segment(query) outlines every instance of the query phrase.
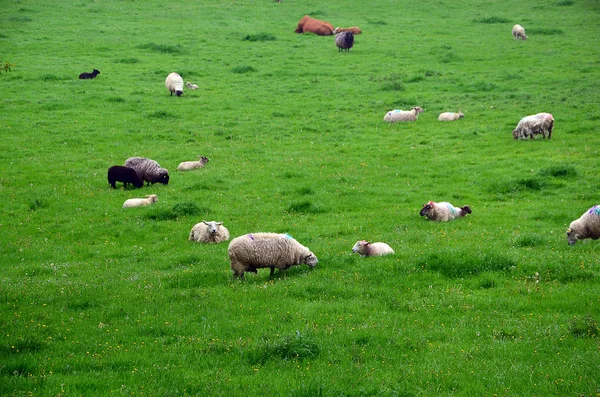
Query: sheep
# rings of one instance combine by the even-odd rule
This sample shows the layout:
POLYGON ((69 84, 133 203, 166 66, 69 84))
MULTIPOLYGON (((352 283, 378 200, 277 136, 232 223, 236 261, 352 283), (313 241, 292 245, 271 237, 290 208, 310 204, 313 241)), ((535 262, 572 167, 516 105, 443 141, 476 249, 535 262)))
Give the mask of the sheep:
POLYGON ((229 244, 228 251, 234 278, 244 279, 244 272, 250 272, 257 273, 257 268, 270 267, 270 277, 273 277, 275 267, 283 271, 292 266, 303 264, 313 267, 318 263, 318 259, 309 249, 298 242, 288 234, 264 233, 254 233, 240 236, 233 239, 229 244))
POLYGON ((347 52, 353 47, 354 43, 354 36, 352 32, 343 32, 336 34, 335 39, 336 46, 338 47, 338 51, 345 51, 347 52))
POLYGON ((352 253, 358 253, 362 256, 381 256, 390 254, 394 254, 394 250, 386 243, 380 242, 371 243, 365 240, 361 240, 356 242, 352 249, 352 253))
POLYGON ((358 35, 362 33, 359 27, 353 26, 355 27, 346 28, 336 27, 338 28, 334 29, 333 33, 336 34, 343 32, 352 32, 354 36, 355 35, 358 35))
POLYGON ((92 79, 96 78, 97 75, 100 74, 100 71, 96 69, 93 69, 93 72, 89 73, 85 72, 80 74, 79 77, 79 79, 92 79))
POLYGON ((203 221, 194 225, 190 232, 189 237, 189 241, 192 241, 204 243, 219 243, 224 241, 229 240, 230 236, 228 229, 224 226, 223 227, 223 222, 218 222, 212 221, 208 222, 203 220, 203 221))
POLYGON ((179 164, 177 168, 178 171, 183 171, 195 169, 204 167, 209 161, 208 157, 203 156, 199 156, 199 160, 197 161, 186 161, 179 164))
POLYGON ((130 208, 142 206, 149 206, 158 201, 157 196, 156 194, 150 194, 152 195, 147 195, 145 199, 139 198, 135 198, 129 199, 125 201, 122 208, 130 208))
POLYGON ((457 207, 454 206, 448 202, 441 202, 437 203, 430 200, 428 203, 424 205, 420 212, 420 216, 426 216, 430 220, 435 221, 439 221, 444 222, 453 220, 457 218, 465 216, 472 213, 472 211, 469 206, 457 207))
POLYGON ((600 238, 600 205, 595 205, 588 210, 579 218, 570 223, 570 225, 567 231, 567 237, 569 245, 574 245, 579 240, 589 238, 596 240, 600 238))
POLYGON ((525 40, 528 38, 527 37, 525 33, 525 29, 522 26, 518 24, 515 24, 512 29, 512 33, 514 40, 519 40, 517 39, 525 40))
POLYGON ((546 138, 546 135, 550 140, 554 126, 554 120, 552 115, 548 113, 538 113, 538 114, 527 116, 521 119, 513 132, 513 139, 526 138, 534 139, 534 136, 539 134, 546 138))
POLYGON ((165 85, 168 90, 171 94, 171 97, 174 93, 178 97, 182 95, 183 91, 183 80, 181 76, 174 72, 168 75, 165 81, 165 85))
POLYGON ((133 168, 122 166, 116 165, 108 168, 108 181, 112 188, 116 190, 116 182, 123 182, 125 189, 128 183, 132 184, 135 188, 141 188, 144 183, 137 174, 133 168))
POLYGON ((187 83, 186 81, 186 87, 187 87, 191 90, 195 90, 199 88, 199 86, 195 84, 193 84, 188 81, 187 83))
POLYGON ((389 112, 384 116, 384 121, 389 122, 409 122, 416 121, 418 117, 418 114, 424 111, 424 109, 420 107, 414 107, 409 111, 405 111, 396 109, 389 112))
POLYGON ((149 185, 155 183, 168 184, 169 180, 168 170, 160 167, 160 165, 155 161, 147 158, 139 157, 129 157, 124 164, 127 167, 133 168, 137 173, 139 177, 149 185))
POLYGON ((452 121, 457 120, 461 118, 464 118, 464 114, 461 112, 457 113, 449 112, 444 112, 439 115, 438 118, 439 121, 452 121))

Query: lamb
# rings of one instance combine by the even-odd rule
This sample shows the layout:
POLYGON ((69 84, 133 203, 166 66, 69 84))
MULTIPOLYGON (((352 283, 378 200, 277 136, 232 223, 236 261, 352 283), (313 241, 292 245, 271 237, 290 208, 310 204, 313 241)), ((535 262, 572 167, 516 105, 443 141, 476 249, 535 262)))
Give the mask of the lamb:
POLYGON ((175 93, 178 97, 182 95, 183 91, 183 80, 181 76, 174 72, 168 75, 165 81, 165 85, 171 94, 171 96, 175 93))
POLYGON ((512 29, 512 33, 514 40, 519 40, 517 39, 526 40, 527 38, 527 36, 525 34, 525 30, 521 25, 517 24, 515 25, 514 25, 512 29))
POLYGON ((89 73, 85 72, 80 74, 79 77, 79 79, 92 79, 96 78, 97 75, 100 74, 100 71, 96 69, 93 69, 93 72, 89 73))
POLYGON ((384 121, 389 122, 409 122, 416 121, 418 117, 418 114, 424 111, 424 109, 420 107, 414 107, 409 111, 405 111, 396 109, 389 112, 384 116, 384 121))
POLYGON ((233 239, 229 245, 228 251, 234 278, 244 279, 244 272, 250 272, 257 273, 257 269, 267 267, 271 268, 270 277, 274 275, 274 269, 277 268, 284 270, 292 266, 303 264, 313 267, 318 263, 318 259, 309 249, 298 242, 288 234, 264 233, 254 233, 240 236, 233 239))
POLYGON ((204 167, 209 161, 208 157, 203 156, 199 156, 199 160, 197 161, 186 161, 179 164, 177 168, 178 171, 183 171, 195 169, 204 167))
POLYGON ((439 221, 444 222, 453 220, 457 218, 465 216, 472 213, 472 211, 469 206, 457 207, 454 206, 448 202, 441 202, 437 203, 430 200, 428 203, 424 205, 420 212, 420 216, 426 216, 430 220, 435 221, 439 221))
POLYGON ((187 87, 191 90, 195 90, 199 88, 199 86, 195 84, 193 84, 188 81, 187 83, 186 81, 186 87, 187 87))
POLYGON ((160 167, 160 165, 155 161, 147 158, 139 157, 131 157, 126 160, 124 164, 127 167, 133 168, 141 179, 147 183, 147 185, 157 183, 168 184, 169 180, 168 170, 160 167))
POLYGON ((346 28, 336 27, 338 28, 334 29, 333 33, 336 34, 343 32, 352 32, 354 36, 355 35, 358 35, 362 33, 359 27, 353 26, 355 27, 346 28))
POLYGON ((589 238, 596 240, 600 238, 600 205, 595 205, 588 210, 579 218, 570 223, 570 225, 567 231, 567 236, 569 245, 574 245, 579 240, 589 238))
POLYGON ((464 114, 461 112, 457 113, 449 112, 444 112, 439 115, 438 118, 439 121, 452 121, 457 120, 461 118, 464 118, 464 114))
POLYGON ((158 201, 157 196, 158 195, 152 194, 151 195, 147 195, 145 199, 139 198, 135 198, 129 199, 125 201, 122 208, 130 208, 144 206, 149 206, 158 201))
POLYGON ((548 113, 538 113, 538 114, 527 116, 521 119, 513 132, 513 139, 526 138, 534 139, 534 135, 541 134, 545 138, 551 139, 554 126, 554 120, 552 115, 548 113))
POLYGON ((390 254, 394 254, 394 250, 386 243, 380 242, 371 243, 365 240, 361 240, 356 242, 352 249, 352 253, 358 253, 362 256, 381 256, 390 254))
POLYGON ((352 32, 343 32, 336 34, 335 39, 336 46, 338 47, 338 51, 345 51, 347 52, 353 47, 354 43, 354 36, 352 32))
POLYGON ((189 237, 189 241, 192 241, 204 243, 219 243, 223 241, 229 240, 230 236, 228 229, 224 226, 223 227, 223 222, 218 222, 212 221, 208 222, 203 220, 203 221, 194 225, 190 232, 189 237))
POLYGON ((133 168, 122 166, 116 165, 108 168, 108 181, 112 188, 116 190, 116 182, 123 182, 125 189, 128 183, 132 184, 136 188, 140 188, 143 186, 143 182, 137 174, 133 168))

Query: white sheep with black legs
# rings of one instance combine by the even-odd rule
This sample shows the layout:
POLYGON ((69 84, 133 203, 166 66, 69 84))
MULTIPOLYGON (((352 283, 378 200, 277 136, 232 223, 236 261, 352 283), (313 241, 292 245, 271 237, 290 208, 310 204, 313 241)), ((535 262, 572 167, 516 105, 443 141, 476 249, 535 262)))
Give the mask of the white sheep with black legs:
POLYGON ((203 220, 203 221, 194 225, 190 232, 189 237, 189 241, 193 241, 203 243, 218 243, 229 240, 230 236, 228 229, 224 226, 223 227, 223 222, 210 221, 208 222, 203 220))
POLYGON ((202 156, 198 156, 200 160, 194 161, 186 161, 179 164, 177 168, 178 171, 183 171, 195 169, 204 167, 209 161, 208 157, 202 156))
POLYGON ((410 111, 406 111, 397 109, 390 111, 384 116, 384 121, 389 122, 409 122, 416 121, 418 117, 418 114, 423 113, 424 109, 420 107, 413 107, 410 111))
POLYGON ((126 200, 123 205, 122 208, 129 208, 152 205, 158 201, 157 196, 156 194, 150 194, 152 195, 147 195, 146 198, 134 198, 126 200))
POLYGON ((517 39, 525 40, 528 38, 527 37, 525 33, 525 29, 521 25, 517 24, 515 25, 514 25, 512 29, 512 33, 514 40, 519 40, 517 39))
POLYGON ((361 240, 356 242, 352 249, 352 252, 360 254, 362 256, 381 256, 390 254, 394 254, 394 250, 387 244, 382 242, 378 242, 372 243, 365 240, 361 240))
POLYGON ((132 168, 135 170, 139 177, 149 185, 155 183, 168 184, 169 180, 168 170, 163 168, 154 160, 142 157, 130 157, 125 161, 124 166, 132 168))
POLYGON ((575 244, 578 240, 590 238, 596 240, 600 238, 600 205, 596 205, 587 210, 581 217, 571 223, 567 231, 567 236, 569 245, 575 244))
POLYGON ((424 205, 420 212, 420 216, 426 216, 430 220, 435 221, 439 221, 444 222, 453 220, 467 215, 472 213, 470 206, 456 207, 448 202, 436 202, 430 201, 424 205))
POLYGON ((181 76, 174 72, 168 75, 165 81, 165 85, 171 94, 171 97, 174 93, 177 96, 181 96, 183 92, 183 80, 181 76))
POLYGON ((253 233, 234 238, 229 244, 228 251, 234 278, 239 278, 244 279, 244 272, 250 272, 257 273, 257 269, 262 268, 271 268, 270 275, 272 278, 275 268, 284 270, 292 266, 303 264, 313 267, 318 263, 317 257, 306 247, 287 234, 265 233, 253 233))
POLYGON ((464 117, 464 114, 461 112, 456 113, 452 112, 443 112, 438 116, 438 120, 441 121, 454 121, 464 117))
POLYGON ((534 135, 541 135, 545 138, 551 139, 554 126, 554 119, 551 113, 539 113, 527 116, 521 119, 516 127, 513 131, 513 139, 526 138, 534 139, 534 135))

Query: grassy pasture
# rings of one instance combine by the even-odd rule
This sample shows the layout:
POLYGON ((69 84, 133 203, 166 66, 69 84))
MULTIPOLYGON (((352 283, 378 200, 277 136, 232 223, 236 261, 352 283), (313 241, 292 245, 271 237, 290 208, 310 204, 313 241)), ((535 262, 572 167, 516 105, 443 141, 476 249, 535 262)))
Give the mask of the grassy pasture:
POLYGON ((587 240, 568 247, 565 228, 591 206, 599 203, 600 94, 600 4, 592 0, 425 2, 349 1, 173 1, 95 0, 39 2, 30 0, 4 0, 0 6, 0 61, 12 63, 11 72, 1 71, 0 216, 0 395, 259 395, 328 396, 401 395, 597 396, 600 392, 600 242, 587 240), (267 269, 240 282, 231 278, 226 244, 206 246, 187 242, 189 229, 200 220, 223 220, 233 236, 260 231, 287 232, 314 251, 321 261, 314 269, 295 267, 269 281, 267 269), (131 156, 151 157, 170 170, 171 183, 138 189, 110 189, 105 170, 131 156), (293 34, 297 22, 305 13, 338 26, 361 26, 350 53, 338 53, 332 38, 293 34), (552 140, 514 141, 510 133, 522 116, 545 111, 557 120, 552 140), (417 214, 428 199, 472 206, 473 214, 449 224, 427 222, 417 214), (349 250, 357 239, 388 242, 396 255, 373 259, 353 256, 349 250), (414 124, 388 124, 381 121, 388 110, 413 106, 427 109, 414 124), (163 81, 172 70, 201 87, 178 98, 169 96, 163 81), (160 201, 152 207, 123 210, 123 200, 155 193, 160 201), (211 161, 202 169, 178 174, 178 163, 205 154, 211 161), (439 112, 463 110, 466 118, 452 123, 438 123, 439 112), (526 42, 512 40, 511 26, 521 23, 530 37, 526 42), (102 71, 96 80, 77 80, 80 72, 102 71))

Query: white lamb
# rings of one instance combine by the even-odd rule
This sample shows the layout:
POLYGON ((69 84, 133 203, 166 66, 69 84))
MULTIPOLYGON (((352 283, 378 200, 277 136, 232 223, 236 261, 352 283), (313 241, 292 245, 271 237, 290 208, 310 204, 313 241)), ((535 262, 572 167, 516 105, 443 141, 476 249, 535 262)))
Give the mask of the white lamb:
POLYGON ((224 222, 218 222, 212 221, 208 222, 203 220, 201 223, 197 223, 191 230, 189 236, 189 240, 192 241, 204 243, 219 243, 223 241, 229 240, 230 236, 228 229, 221 224, 224 222))
POLYGON ((356 242, 352 249, 352 252, 360 254, 362 256, 381 256, 390 254, 394 254, 394 250, 386 243, 380 242, 371 243, 365 240, 361 240, 356 242))
POLYGON ((389 112, 384 116, 384 121, 389 122, 409 122, 416 121, 419 116, 417 115, 425 110, 420 107, 414 107, 409 111, 407 111, 396 109, 389 112))
POLYGON ((451 112, 444 112, 439 115, 438 118, 439 121, 452 121, 460 119, 460 118, 464 118, 464 114, 461 112, 457 113, 451 112))
POLYGON ((589 238, 596 240, 600 238, 600 205, 596 205, 587 210, 581 217, 571 223, 567 231, 568 244, 572 245, 575 244, 577 240, 589 238))
POLYGON ((151 195, 147 195, 145 199, 139 198, 135 198, 129 199, 125 201, 122 208, 130 208, 144 206, 149 206, 158 201, 157 196, 158 195, 152 194, 151 195))
POLYGON ((178 171, 183 171, 195 169, 204 167, 209 161, 208 157, 202 156, 198 156, 200 160, 196 161, 186 161, 179 164, 177 168, 178 171))
POLYGON ((183 80, 181 76, 174 72, 168 75, 165 81, 165 85, 171 94, 171 96, 176 93, 176 96, 181 96, 183 92, 183 80))
POLYGON ((469 206, 457 207, 448 202, 437 202, 430 201, 426 204, 425 204, 420 212, 420 216, 426 216, 429 220, 436 221, 442 221, 442 222, 454 220, 454 219, 465 216, 468 214, 473 213, 472 212, 469 206))
POLYGON ((199 86, 195 84, 193 84, 188 81, 187 83, 186 81, 186 87, 187 87, 191 90, 195 90, 199 88, 199 86))
POLYGON ((525 33, 525 29, 522 26, 518 24, 515 24, 512 29, 512 33, 514 40, 519 40, 517 39, 525 40, 528 38, 527 37, 525 33))

